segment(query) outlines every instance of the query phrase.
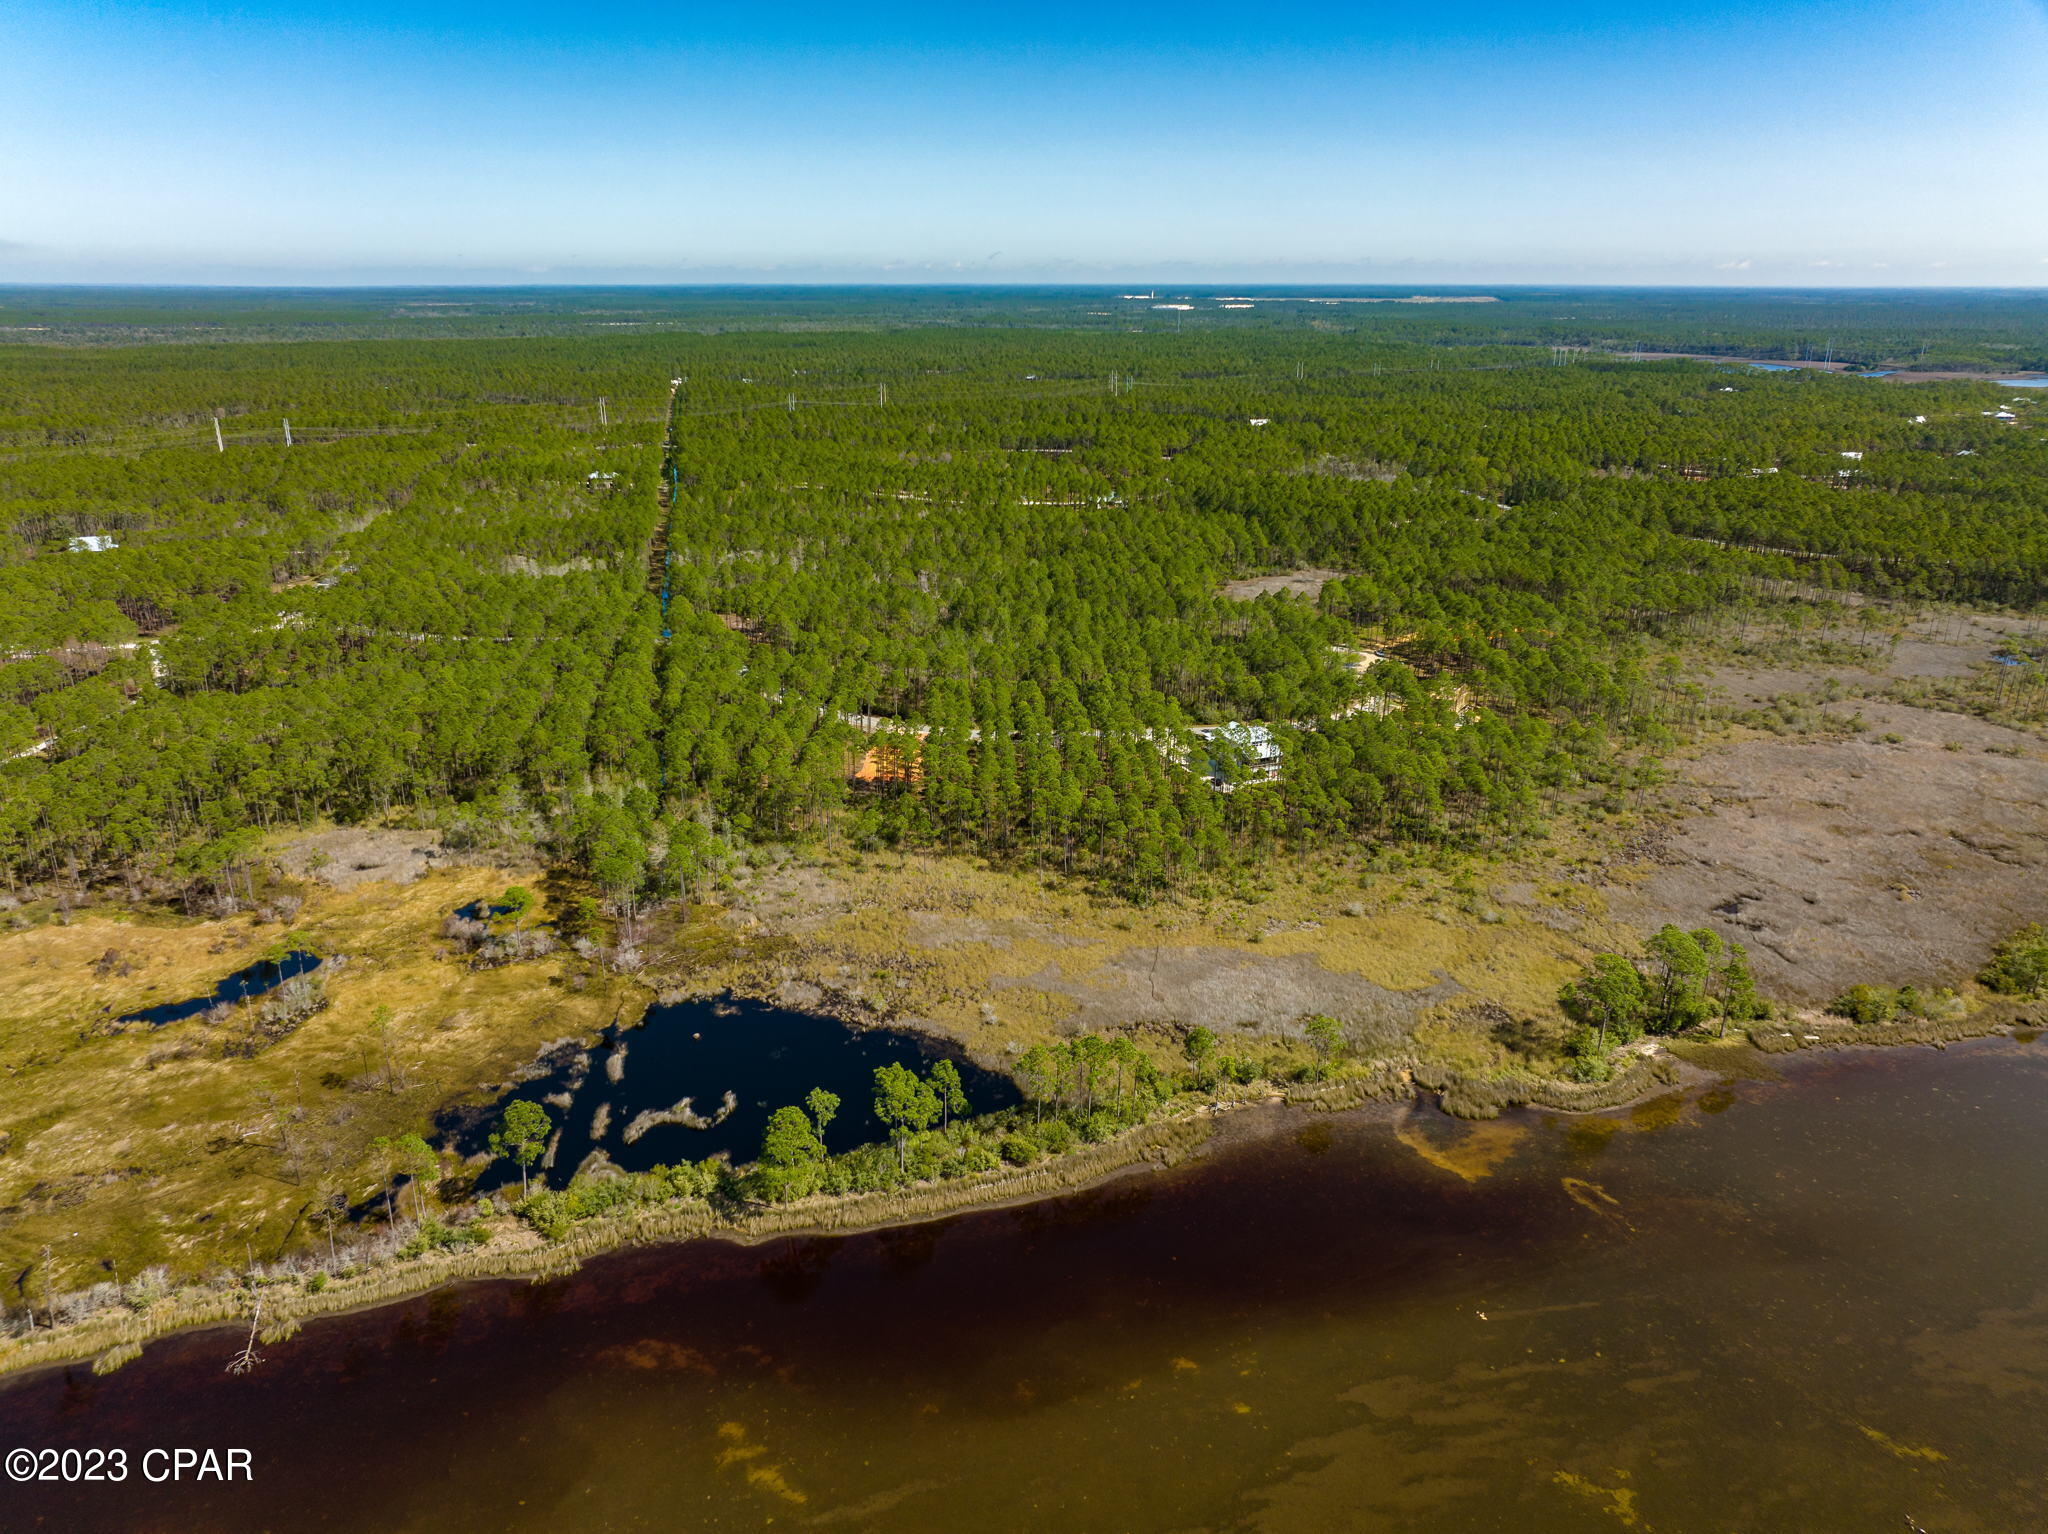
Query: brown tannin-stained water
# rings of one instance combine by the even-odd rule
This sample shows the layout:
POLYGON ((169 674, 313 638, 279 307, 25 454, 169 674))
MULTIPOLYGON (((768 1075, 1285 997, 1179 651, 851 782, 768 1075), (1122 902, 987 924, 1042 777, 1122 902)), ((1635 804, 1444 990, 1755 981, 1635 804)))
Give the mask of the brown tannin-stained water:
POLYGON ((0 1388, 0 1448, 249 1448, 253 1484, 0 1487, 0 1528, 86 1530, 708 1530, 805 1527, 924 1531, 1571 1531, 2008 1534, 2048 1527, 2048 1044, 1990 1043, 1797 1060, 1784 1080, 1752 1081, 1598 1120, 1532 1115, 1470 1126, 1424 1111, 1333 1119, 1243 1114, 1230 1146, 1191 1166, 1065 1199, 868 1236, 739 1248, 705 1244, 615 1255, 560 1283, 485 1285, 312 1325, 239 1379, 222 1371, 241 1338, 223 1331, 167 1340, 105 1379, 82 1366, 0 1388))

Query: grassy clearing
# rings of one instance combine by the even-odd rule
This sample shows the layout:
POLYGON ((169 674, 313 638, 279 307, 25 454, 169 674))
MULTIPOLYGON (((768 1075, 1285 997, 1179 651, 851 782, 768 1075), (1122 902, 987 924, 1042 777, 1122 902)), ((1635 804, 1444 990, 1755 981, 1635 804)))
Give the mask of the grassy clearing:
POLYGON ((365 1200, 382 1181, 370 1144, 377 1136, 424 1128, 439 1108, 489 1088, 551 1038, 594 1031, 621 1010, 645 1005, 642 988, 596 974, 574 956, 476 971, 442 954, 441 921, 455 907, 498 891, 531 871, 467 868, 430 874, 409 885, 368 884, 343 892, 312 884, 291 927, 250 920, 190 921, 94 908, 0 936, 0 1259, 16 1305, 23 1285, 61 1290, 161 1263, 180 1274, 272 1255, 291 1244, 323 1189, 365 1200), (108 1029, 112 1019, 153 1003, 205 994, 224 976, 257 960, 286 933, 303 934, 332 959, 322 969, 329 1006, 253 1058, 223 1058, 224 1034, 197 1017, 161 1028, 108 1029))

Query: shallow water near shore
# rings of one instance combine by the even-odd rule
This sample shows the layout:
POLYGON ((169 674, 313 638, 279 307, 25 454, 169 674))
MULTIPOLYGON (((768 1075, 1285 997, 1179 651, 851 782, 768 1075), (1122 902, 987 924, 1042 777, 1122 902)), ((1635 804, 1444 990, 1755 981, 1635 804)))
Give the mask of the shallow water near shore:
POLYGON ((2048 1525, 2048 1466, 2038 1427, 2048 1396, 2048 1045, 1993 1041, 1947 1048, 1840 1053, 1606 1117, 1519 1115, 1475 1127, 1421 1108, 1329 1118, 1275 1111, 1234 1115, 1216 1152, 1191 1166, 1043 1203, 869 1235, 739 1248, 712 1243, 621 1253, 551 1284, 485 1284, 311 1325, 242 1379, 221 1372, 241 1338, 221 1332, 166 1339, 111 1377, 79 1366, 0 1387, 4 1447, 248 1447, 257 1473, 249 1486, 9 1486, 5 1527, 148 1530, 755 1529, 771 1525, 884 1530, 1863 1531, 2008 1532, 2048 1525))

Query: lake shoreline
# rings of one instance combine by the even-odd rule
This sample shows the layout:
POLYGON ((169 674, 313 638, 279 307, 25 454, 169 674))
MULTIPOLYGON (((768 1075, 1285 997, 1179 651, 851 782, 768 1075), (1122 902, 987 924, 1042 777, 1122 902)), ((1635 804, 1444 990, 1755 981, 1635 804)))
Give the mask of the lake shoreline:
POLYGON ((1101 1144, 1084 1146, 1047 1162, 888 1192, 810 1199, 751 1208, 734 1218, 696 1200, 590 1219, 559 1240, 547 1241, 511 1215, 493 1217, 491 1242, 483 1249, 391 1260, 314 1290, 282 1282, 257 1286, 193 1285, 147 1310, 66 1323, 0 1343, 0 1390, 90 1360, 96 1373, 107 1373, 139 1357, 147 1344, 178 1334, 235 1328, 264 1345, 283 1342, 310 1321, 375 1309, 466 1284, 514 1280, 540 1282, 567 1276, 595 1258, 636 1247, 715 1241, 746 1248, 788 1238, 854 1235, 1050 1200, 1147 1172, 1167 1170, 1207 1154, 1218 1143, 1243 1143, 1250 1126, 1218 1130, 1250 1109, 1281 1110, 1257 1136, 1277 1135, 1302 1114, 1398 1111, 1429 1102, 1456 1118, 1488 1119, 1510 1110, 1591 1115, 1627 1111, 1653 1099, 1725 1079, 1712 1057, 1726 1051, 1726 1064, 1796 1053, 1801 1055, 2039 1037, 2019 1019, 1982 1016, 1915 1028, 1831 1030, 1831 1036, 1783 1033, 1792 1042, 1772 1050, 1744 1038, 1689 1045, 1684 1056, 1658 1050, 1606 1084, 1475 1082, 1413 1063, 1383 1067, 1328 1082, 1246 1092, 1152 1120, 1101 1144))

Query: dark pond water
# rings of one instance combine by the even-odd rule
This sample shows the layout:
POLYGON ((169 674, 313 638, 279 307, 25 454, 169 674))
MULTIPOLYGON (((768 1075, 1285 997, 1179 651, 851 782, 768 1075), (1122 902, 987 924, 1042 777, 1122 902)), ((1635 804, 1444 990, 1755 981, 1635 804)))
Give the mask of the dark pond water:
MULTIPOLYGON (((638 1027, 607 1033, 607 1041, 586 1056, 573 1049, 551 1074, 511 1094, 541 1102, 561 1132, 548 1176, 561 1186, 593 1150, 602 1148, 613 1163, 631 1172, 728 1151, 739 1162, 755 1158, 769 1115, 779 1107, 801 1104, 806 1093, 819 1086, 840 1096, 841 1106, 824 1136, 830 1150, 841 1151, 888 1138, 872 1111, 873 1072, 893 1062, 923 1071, 941 1057, 955 1060, 973 1113, 1011 1106, 1019 1100, 1015 1084, 916 1034, 884 1029, 854 1029, 835 1019, 733 997, 651 1007, 638 1027), (683 1122, 642 1118, 667 1114, 683 1122)), ((503 1104, 468 1116, 456 1139, 465 1152, 482 1148, 503 1104)), ((502 1169, 484 1185, 517 1180, 516 1171, 502 1169)))
POLYGON ((130 1531, 755 1530, 771 1526, 900 1531, 1369 1531, 1373 1534, 1903 1534, 2016 1534, 2048 1527, 2042 1427, 2048 1408, 2048 1046, 2002 1043, 1796 1061, 1791 1071, 1588 1121, 1529 1115, 1471 1127, 1423 1110, 1331 1120, 1247 1113, 1229 1123, 1246 1141, 1169 1175, 1132 1178, 1077 1197, 867 1236, 734 1248, 711 1243, 619 1254, 558 1283, 486 1285, 313 1325, 240 1379, 222 1371, 240 1338, 218 1332, 168 1340, 105 1379, 81 1367, 0 1388, 0 1447, 241 1447, 253 1453, 253 1484, 11 1488, 5 1528, 130 1531))
POLYGON ((140 1021, 159 1027, 197 1016, 220 1004, 237 1002, 267 993, 287 981, 316 969, 321 962, 318 956, 309 952, 294 950, 279 960, 262 960, 223 979, 210 995, 159 1004, 121 1017, 120 1022, 140 1021))

